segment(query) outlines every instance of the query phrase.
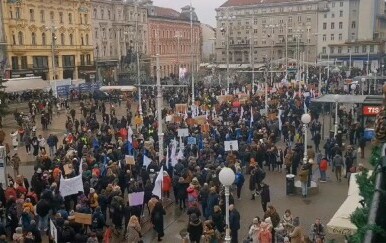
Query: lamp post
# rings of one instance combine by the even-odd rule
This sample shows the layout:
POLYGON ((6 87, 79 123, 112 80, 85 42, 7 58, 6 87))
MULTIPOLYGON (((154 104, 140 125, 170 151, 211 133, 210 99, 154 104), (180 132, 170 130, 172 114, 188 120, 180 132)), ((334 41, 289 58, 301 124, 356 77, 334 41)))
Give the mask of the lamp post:
POLYGON ((175 38, 177 38, 177 58, 178 70, 177 75, 178 73, 178 77, 180 77, 180 74, 179 74, 181 66, 180 63, 180 38, 182 38, 182 36, 178 30, 177 33, 174 37, 175 38))
POLYGON ((311 121, 311 117, 310 114, 306 113, 301 116, 301 120, 303 124, 304 134, 304 152, 303 163, 306 164, 308 159, 307 150, 307 135, 308 125, 311 121))
POLYGON ((337 135, 338 127, 338 105, 339 105, 338 101, 339 95, 335 95, 334 97, 335 105, 335 117, 334 132, 334 137, 338 136, 337 135))
POLYGON ((366 79, 367 78, 362 77, 361 80, 361 94, 364 95, 364 87, 366 79))
POLYGON ((232 169, 228 168, 227 166, 220 170, 219 177, 220 182, 224 185, 225 189, 225 202, 226 210, 225 208, 226 216, 226 231, 225 242, 230 243, 231 241, 229 225, 229 203, 230 187, 233 183, 235 179, 235 175, 232 169))
POLYGON ((230 82, 230 74, 229 51, 229 38, 230 32, 229 34, 230 26, 230 21, 235 19, 237 17, 230 15, 228 8, 225 13, 225 16, 219 17, 220 20, 223 20, 227 22, 226 25, 226 30, 223 28, 222 27, 221 31, 226 33, 226 60, 226 66, 227 84, 227 91, 229 94, 230 88, 229 89, 230 82))
POLYGON ((137 75, 138 93, 138 101, 139 103, 138 110, 141 117, 143 113, 142 110, 142 94, 141 89, 140 70, 140 65, 139 46, 139 41, 138 24, 139 18, 138 7, 141 2, 142 1, 136 1, 135 7, 136 23, 135 27, 136 37, 135 43, 136 55, 137 71, 137 75))

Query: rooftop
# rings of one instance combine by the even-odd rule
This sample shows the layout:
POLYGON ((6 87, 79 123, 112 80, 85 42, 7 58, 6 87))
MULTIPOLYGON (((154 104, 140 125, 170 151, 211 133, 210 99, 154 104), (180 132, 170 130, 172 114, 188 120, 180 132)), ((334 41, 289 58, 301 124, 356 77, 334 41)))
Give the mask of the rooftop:
POLYGON ((228 0, 228 1, 224 3, 221 7, 233 7, 238 6, 255 5, 274 4, 283 3, 299 2, 302 0, 228 0))

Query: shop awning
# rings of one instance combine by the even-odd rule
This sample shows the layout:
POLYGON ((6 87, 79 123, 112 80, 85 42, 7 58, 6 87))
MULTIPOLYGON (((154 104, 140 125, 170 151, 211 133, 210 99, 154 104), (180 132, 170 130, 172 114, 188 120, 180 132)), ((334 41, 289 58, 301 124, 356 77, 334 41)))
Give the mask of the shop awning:
POLYGON ((4 83, 4 86, 6 86, 5 91, 7 93, 21 92, 29 90, 46 90, 50 88, 50 83, 47 81, 42 80, 40 77, 29 77, 27 78, 22 78, 8 79, 6 83, 4 83))
POLYGON ((335 102, 347 104, 382 104, 382 96, 376 95, 345 95, 328 94, 317 98, 313 98, 312 102, 321 103, 335 103, 335 102))

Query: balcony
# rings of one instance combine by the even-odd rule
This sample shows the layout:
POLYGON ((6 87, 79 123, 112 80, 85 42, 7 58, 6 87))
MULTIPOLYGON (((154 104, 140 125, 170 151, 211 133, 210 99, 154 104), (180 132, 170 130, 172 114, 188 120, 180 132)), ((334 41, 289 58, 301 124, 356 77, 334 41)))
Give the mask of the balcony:
POLYGON ((77 61, 76 66, 81 67, 85 67, 94 66, 94 62, 92 61, 88 62, 78 62, 77 61))
POLYGON ((229 47, 237 48, 235 47, 244 48, 248 47, 251 45, 248 43, 231 43, 230 42, 229 47))

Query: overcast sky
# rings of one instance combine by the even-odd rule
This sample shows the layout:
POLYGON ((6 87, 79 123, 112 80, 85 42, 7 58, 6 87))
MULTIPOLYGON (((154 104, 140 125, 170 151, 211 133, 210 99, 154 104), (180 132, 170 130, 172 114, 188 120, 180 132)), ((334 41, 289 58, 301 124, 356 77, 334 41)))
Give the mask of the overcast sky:
MULTIPOLYGON (((210 24, 211 26, 215 27, 215 22, 216 24, 215 17, 215 8, 221 6, 224 2, 225 4, 226 0, 192 0, 192 4, 195 9, 199 19, 202 23, 210 24)), ((153 0, 153 4, 157 6, 164 7, 172 8, 178 11, 181 11, 181 7, 185 6, 190 4, 190 0, 153 0)))

